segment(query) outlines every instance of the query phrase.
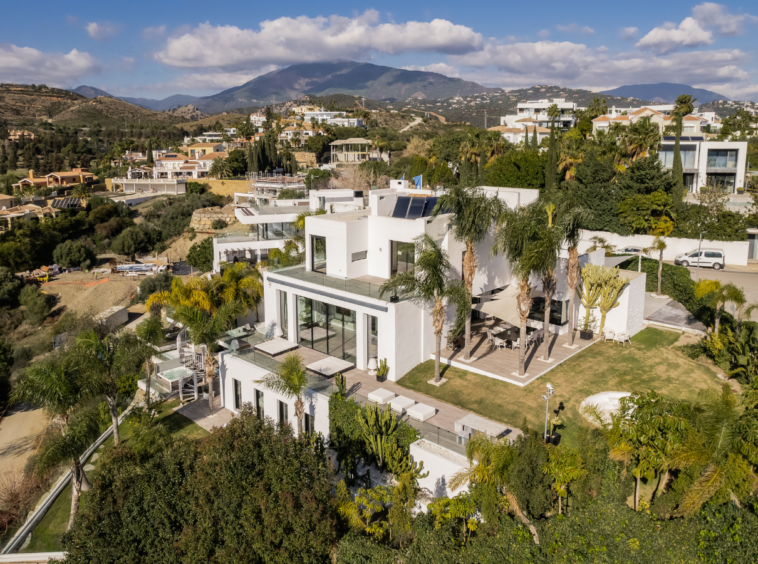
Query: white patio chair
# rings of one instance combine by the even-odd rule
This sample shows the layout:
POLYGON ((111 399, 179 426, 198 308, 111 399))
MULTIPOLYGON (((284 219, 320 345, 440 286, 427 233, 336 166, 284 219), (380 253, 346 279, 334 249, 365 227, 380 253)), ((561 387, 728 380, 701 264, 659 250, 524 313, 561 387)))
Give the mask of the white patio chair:
POLYGON ((616 335, 615 340, 623 345, 624 346, 628 341, 630 345, 632 345, 631 338, 630 334, 626 332, 620 332, 616 335))
POLYGON ((520 347, 520 340, 518 337, 516 340, 511 342, 511 347, 513 350, 521 348, 520 347))
POLYGON ((493 339, 493 346, 494 346, 499 349, 507 347, 506 346, 506 342, 502 339, 495 337, 493 339))
POLYGON ((486 331, 487 341, 490 344, 492 344, 493 338, 493 332, 491 329, 487 329, 486 331))
POLYGON ((603 331, 603 341, 606 342, 609 340, 614 341, 616 340, 616 336, 614 331, 611 329, 607 329, 603 331))

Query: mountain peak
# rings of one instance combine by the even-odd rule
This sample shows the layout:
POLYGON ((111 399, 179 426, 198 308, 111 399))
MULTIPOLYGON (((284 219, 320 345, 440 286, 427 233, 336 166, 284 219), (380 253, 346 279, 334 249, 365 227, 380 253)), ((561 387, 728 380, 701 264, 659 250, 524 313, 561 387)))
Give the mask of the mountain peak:
POLYGON ((99 96, 113 97, 112 95, 103 90, 99 89, 95 87, 85 85, 81 85, 76 88, 71 90, 71 91, 81 95, 87 98, 95 98, 99 96))
POLYGON ((658 83, 656 84, 648 84, 626 85, 610 90, 604 91, 600 93, 621 97, 631 97, 661 103, 674 103, 678 95, 685 94, 689 94, 697 99, 696 105, 709 103, 715 101, 729 101, 727 97, 709 90, 692 87, 688 85, 672 83, 658 83))

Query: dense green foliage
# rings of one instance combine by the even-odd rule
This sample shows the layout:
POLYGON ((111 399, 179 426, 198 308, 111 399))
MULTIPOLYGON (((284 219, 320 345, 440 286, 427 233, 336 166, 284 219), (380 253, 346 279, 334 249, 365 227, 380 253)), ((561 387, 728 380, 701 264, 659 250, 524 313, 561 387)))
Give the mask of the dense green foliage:
POLYGON ((152 294, 160 292, 170 292, 171 288, 171 284, 174 277, 170 272, 163 272, 152 276, 147 276, 140 282, 138 292, 139 301, 144 302, 152 294))
POLYGON ((167 444, 161 440, 138 453, 128 446, 112 450, 104 455, 85 508, 79 514, 72 530, 65 536, 66 562, 237 562, 241 561, 281 563, 302 562, 326 562, 337 539, 337 520, 331 499, 326 457, 320 439, 294 438, 289 426, 275 427, 269 422, 259 421, 250 408, 244 408, 240 414, 201 443, 177 441, 167 444))
POLYGON ((197 269, 201 272, 207 272, 213 269, 213 238, 207 238, 199 243, 194 243, 187 253, 187 261, 189 265, 197 269))
POLYGON ((0 308, 10 308, 18 306, 18 298, 22 288, 23 284, 14 274, 9 268, 2 266, 0 269, 0 308))
POLYGON ((53 253, 53 259, 56 263, 65 268, 76 267, 80 267, 83 269, 87 269, 95 263, 96 258, 95 253, 92 248, 84 244, 79 241, 67 240, 57 246, 53 253))
POLYGON ((19 302, 25 309, 25 318, 33 325, 40 325, 45 319, 50 312, 50 306, 46 295, 42 293, 36 286, 25 286, 21 291, 19 295, 19 302))
POLYGON ((545 184, 545 169, 547 161, 547 153, 539 153, 532 151, 510 151, 496 159, 487 168, 486 179, 487 185, 496 186, 522 188, 543 188, 545 184))
POLYGON ((10 383, 11 370, 15 361, 13 346, 0 339, 0 405, 4 404, 8 399, 11 389, 11 381, 10 383))

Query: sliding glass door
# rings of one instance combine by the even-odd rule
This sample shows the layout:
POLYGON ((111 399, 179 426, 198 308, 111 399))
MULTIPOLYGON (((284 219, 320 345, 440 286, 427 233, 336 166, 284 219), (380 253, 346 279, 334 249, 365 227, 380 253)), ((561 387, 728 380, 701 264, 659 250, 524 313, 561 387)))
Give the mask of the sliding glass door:
POLYGON ((406 243, 395 241, 390 241, 391 255, 391 274, 395 274, 399 272, 407 272, 413 270, 415 266, 415 243, 406 243))
POLYGON ((316 350, 325 354, 353 362, 357 360, 356 317, 356 312, 346 308, 325 303, 312 299, 298 296, 298 314, 300 345, 316 350))
POLYGON ((326 273, 326 264, 327 256, 326 241, 325 237, 311 236, 311 249, 312 271, 326 273))

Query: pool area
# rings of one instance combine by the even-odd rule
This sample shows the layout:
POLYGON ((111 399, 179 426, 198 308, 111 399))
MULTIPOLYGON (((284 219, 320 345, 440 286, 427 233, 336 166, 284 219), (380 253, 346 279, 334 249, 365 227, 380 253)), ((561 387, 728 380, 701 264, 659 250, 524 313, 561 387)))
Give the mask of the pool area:
POLYGON ((159 379, 163 381, 167 385, 169 392, 178 391, 181 379, 193 377, 193 371, 181 366, 173 367, 165 371, 159 371, 157 375, 159 379))

